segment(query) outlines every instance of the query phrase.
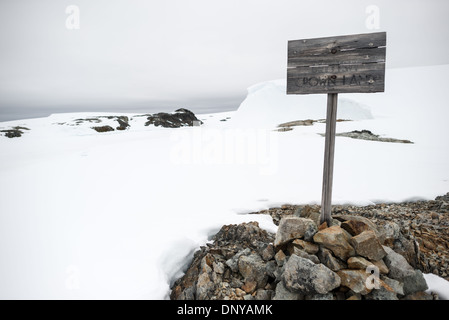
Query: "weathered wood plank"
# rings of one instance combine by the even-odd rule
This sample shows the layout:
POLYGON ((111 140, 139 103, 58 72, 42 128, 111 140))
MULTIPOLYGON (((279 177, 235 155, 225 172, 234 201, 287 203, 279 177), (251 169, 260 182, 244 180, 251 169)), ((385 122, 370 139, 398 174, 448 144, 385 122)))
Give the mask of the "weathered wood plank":
POLYGON ((288 42, 288 67, 338 64, 343 63, 352 63, 352 64, 376 62, 385 62, 386 32, 379 32, 377 33, 362 34, 343 36, 329 37, 312 39, 294 40, 288 42))
POLYGON ((310 66, 352 64, 353 65, 375 63, 379 62, 384 63, 386 54, 386 47, 380 48, 365 48, 345 51, 335 50, 335 53, 325 52, 314 54, 308 53, 304 55, 289 57, 288 62, 288 68, 297 67, 310 66))
POLYGON ((364 93, 383 92, 385 84, 385 63, 371 63, 373 64, 349 65, 341 65, 310 67, 305 67, 289 68, 287 71, 287 94, 308 94, 331 93, 364 93))

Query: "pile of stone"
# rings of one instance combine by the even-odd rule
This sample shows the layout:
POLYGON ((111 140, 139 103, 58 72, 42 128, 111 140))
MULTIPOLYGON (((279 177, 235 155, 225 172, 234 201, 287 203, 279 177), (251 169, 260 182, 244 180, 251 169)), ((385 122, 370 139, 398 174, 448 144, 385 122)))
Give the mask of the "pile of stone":
POLYGON ((393 249, 392 245, 398 234, 388 229, 378 230, 372 222, 364 217, 344 215, 335 216, 330 227, 325 224, 319 225, 312 212, 298 210, 296 214, 281 218, 276 236, 259 228, 256 222, 237 225, 224 226, 214 238, 214 242, 196 252, 192 263, 184 276, 176 281, 172 288, 171 299, 191 299, 282 300, 360 300, 437 299, 436 295, 432 295, 425 292, 428 288, 421 271, 412 267, 404 257, 393 249))
MULTIPOLYGON (((336 205, 332 207, 332 216, 336 218, 340 216, 359 216, 369 219, 387 239, 386 244, 405 257, 411 266, 419 269, 425 273, 433 273, 449 281, 449 192, 445 195, 436 197, 435 200, 394 203, 382 203, 366 206, 336 205)), ((294 215, 311 218, 318 223, 320 214, 320 205, 291 205, 287 204, 283 206, 252 213, 256 214, 267 214, 271 216, 274 223, 279 226, 280 219, 294 215)))

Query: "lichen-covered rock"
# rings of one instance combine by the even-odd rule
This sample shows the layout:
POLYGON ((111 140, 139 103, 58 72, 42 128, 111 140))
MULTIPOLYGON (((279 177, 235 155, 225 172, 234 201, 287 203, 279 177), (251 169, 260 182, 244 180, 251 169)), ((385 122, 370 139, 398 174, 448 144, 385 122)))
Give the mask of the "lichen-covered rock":
POLYGON ((332 251, 323 247, 324 246, 320 246, 320 250, 317 254, 317 256, 322 264, 323 264, 333 271, 336 272, 339 270, 347 268, 347 264, 343 261, 333 256, 332 251))
POLYGON ((347 269, 345 270, 341 270, 337 272, 337 273, 341 280, 341 285, 350 289, 355 293, 365 295, 372 291, 366 286, 366 282, 368 278, 372 274, 367 273, 363 270, 351 270, 347 269))
POLYGON ((387 246, 383 246, 386 253, 384 260, 386 264, 389 269, 389 277, 395 279, 402 279, 408 276, 413 276, 414 270, 403 256, 397 253, 387 246))
POLYGON ((258 254, 254 253, 253 254, 240 256, 238 263, 238 267, 239 273, 244 277, 244 282, 252 285, 254 282, 254 286, 253 290, 244 290, 248 292, 250 291, 252 292, 258 288, 263 288, 267 284, 268 276, 266 272, 266 263, 258 254))
POLYGON ((353 237, 350 241, 355 250, 356 254, 357 254, 372 260, 379 260, 383 258, 386 254, 386 253, 378 239, 375 234, 373 230, 367 230, 353 237))
POLYGON ((282 280, 285 287, 286 288, 291 291, 306 295, 311 294, 325 294, 336 288, 340 285, 340 279, 337 274, 322 264, 315 264, 309 260, 292 254, 283 269, 282 280))
POLYGON ((338 226, 333 226, 322 230, 316 233, 313 238, 313 241, 318 244, 322 245, 333 252, 335 256, 341 259, 346 261, 350 257, 355 255, 355 251, 349 242, 352 237, 344 230, 338 226))
POLYGON ((310 240, 317 231, 317 226, 313 221, 309 219, 292 216, 290 217, 283 218, 280 222, 274 243, 275 249, 280 249, 287 245, 291 241, 304 238, 306 240, 310 240))
POLYGON ((304 299, 304 295, 300 293, 291 291, 286 288, 282 281, 281 281, 277 284, 276 288, 275 293, 273 300, 302 300, 304 299))

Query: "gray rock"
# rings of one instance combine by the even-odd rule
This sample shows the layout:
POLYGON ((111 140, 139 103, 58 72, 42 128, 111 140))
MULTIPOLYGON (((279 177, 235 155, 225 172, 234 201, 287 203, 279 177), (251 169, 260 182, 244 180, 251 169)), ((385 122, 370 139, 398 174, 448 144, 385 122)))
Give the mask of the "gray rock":
POLYGON ((239 288, 243 286, 244 284, 240 279, 236 278, 232 278, 231 283, 230 281, 230 286, 233 288, 239 288))
POLYGON ((266 245, 264 249, 263 249, 261 253, 261 257, 266 261, 268 261, 274 258, 275 254, 274 246, 271 244, 267 244, 269 245, 266 245))
POLYGON ((401 300, 438 300, 438 297, 435 297, 425 292, 416 292, 414 293, 406 296, 401 300))
POLYGON ((371 290, 366 285, 367 278, 371 275, 362 270, 352 270, 348 269, 346 270, 342 270, 338 271, 338 275, 341 279, 341 285, 350 289, 355 293, 359 294, 364 295, 368 294, 371 290))
POLYGON ((333 226, 322 230, 316 233, 313 238, 314 242, 320 244, 329 249, 333 252, 335 256, 345 261, 350 257, 355 255, 355 251, 349 242, 351 238, 350 234, 339 226, 333 226))
POLYGON ((213 269, 215 273, 219 274, 223 274, 224 272, 224 268, 225 268, 223 263, 221 262, 213 262, 213 269))
POLYGON ((282 280, 286 288, 291 291, 306 295, 309 294, 325 294, 340 285, 340 279, 337 274, 322 264, 315 264, 308 259, 303 258, 296 255, 292 255, 284 266, 282 276, 282 280))
POLYGON ((319 258, 320 262, 330 269, 335 272, 339 271, 339 270, 347 268, 347 267, 346 263, 337 258, 333 256, 331 250, 327 249, 322 246, 320 246, 320 250, 317 254, 318 259, 319 258))
POLYGON ((404 294, 406 295, 410 295, 417 292, 424 291, 428 289, 428 286, 422 273, 419 269, 415 269, 412 275, 406 276, 402 279, 404 290, 404 294))
POLYGON ((238 261, 241 256, 248 255, 252 252, 251 251, 249 248, 245 248, 247 249, 241 250, 231 258, 229 259, 225 262, 228 267, 234 272, 238 272, 238 261))
POLYGON ((275 255, 275 260, 278 266, 281 267, 282 267, 286 259, 286 256, 282 250, 279 250, 275 255))
POLYGON ((258 290, 257 291, 255 297, 254 295, 255 300, 271 300, 273 292, 272 290, 264 290, 260 289, 258 290))
POLYGON ((196 300, 209 300, 215 288, 214 284, 211 280, 209 276, 208 272, 203 272, 199 275, 198 280, 196 286, 196 300))
POLYGON ((193 285, 192 287, 189 287, 182 291, 182 292, 178 298, 180 300, 195 300, 196 289, 193 285))
POLYGON ((385 263, 390 270, 388 274, 389 277, 394 279, 401 280, 406 277, 414 275, 414 270, 403 256, 397 253, 387 246, 382 246, 387 254, 384 258, 385 263))
POLYGON ((254 253, 247 256, 245 255, 240 256, 238 263, 238 269, 240 273, 244 278, 245 282, 254 281, 256 282, 258 288, 263 288, 267 284, 268 276, 266 270, 266 264, 258 254, 254 253))
POLYGON ((305 300, 334 300, 334 297, 332 293, 329 293, 325 294, 317 294, 309 295, 305 296, 305 300))
POLYGON ((282 281, 280 281, 277 285, 276 287, 275 294, 272 300, 302 300, 304 299, 304 295, 300 294, 301 293, 292 292, 286 288, 282 281))
POLYGON ((379 231, 379 241, 383 244, 387 243, 390 244, 394 243, 395 240, 399 239, 400 235, 400 226, 396 223, 392 221, 386 221, 382 227, 379 231))
POLYGON ((289 216, 281 219, 275 239, 274 244, 275 248, 280 249, 291 241, 295 239, 299 239, 303 238, 306 240, 310 240, 317 231, 317 226, 312 220, 293 216, 289 216))
POLYGON ((405 295, 404 294, 404 284, 399 281, 389 278, 385 276, 382 276, 381 279, 388 287, 387 289, 391 291, 391 290, 395 293, 401 296, 405 295))
POLYGON ((319 265, 320 261, 318 257, 316 255, 310 254, 301 249, 297 247, 293 247, 289 250, 291 255, 294 254, 300 257, 302 257, 310 260, 314 263, 319 265))
POLYGON ((279 268, 276 262, 272 260, 266 263, 266 269, 265 269, 268 276, 272 278, 276 278, 276 270, 279 268))
POLYGON ((384 248, 387 253, 384 259, 386 264, 390 270, 388 275, 389 277, 403 282, 404 295, 409 295, 420 291, 424 291, 428 289, 427 284, 423 276, 421 271, 417 269, 413 269, 404 257, 396 252, 389 248, 384 246, 384 248))
POLYGON ((383 258, 386 254, 385 250, 383 249, 381 244, 375 234, 373 230, 367 230, 353 237, 350 242, 354 248, 356 253, 357 254, 367 258, 371 260, 377 261, 383 258))
POLYGON ((399 300, 396 294, 396 293, 393 292, 388 290, 384 287, 383 286, 379 288, 381 289, 373 289, 369 294, 365 295, 365 299, 370 300, 399 300))

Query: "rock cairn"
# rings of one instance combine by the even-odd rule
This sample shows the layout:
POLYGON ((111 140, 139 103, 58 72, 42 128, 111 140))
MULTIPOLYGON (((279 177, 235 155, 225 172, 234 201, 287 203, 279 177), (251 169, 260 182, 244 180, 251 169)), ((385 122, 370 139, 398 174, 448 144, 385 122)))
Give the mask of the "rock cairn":
MULTIPOLYGON (((449 192, 445 195, 439 196, 434 200, 426 201, 418 201, 388 204, 384 203, 367 206, 333 206, 332 215, 336 218, 340 215, 360 216, 369 219, 385 237, 386 245, 392 248, 406 258, 410 265, 426 273, 433 273, 449 281, 449 192)), ((318 223, 320 212, 320 205, 284 205, 280 207, 252 213, 254 214, 269 214, 274 222, 277 226, 282 218, 294 215, 309 217, 318 223)))
POLYGON ((287 214, 271 214, 278 227, 277 234, 271 234, 259 228, 256 222, 224 226, 214 238, 213 242, 197 251, 190 266, 185 275, 173 284, 170 299, 227 300, 360 300, 364 299, 379 300, 395 300, 402 299, 425 300, 438 299, 437 295, 425 293, 428 287, 421 271, 416 267, 420 265, 420 243, 413 237, 413 233, 394 221, 386 219, 375 220, 355 214, 349 214, 341 208, 335 209, 331 226, 324 224, 318 226, 319 210, 311 206, 282 207, 280 211, 291 211, 287 214))

